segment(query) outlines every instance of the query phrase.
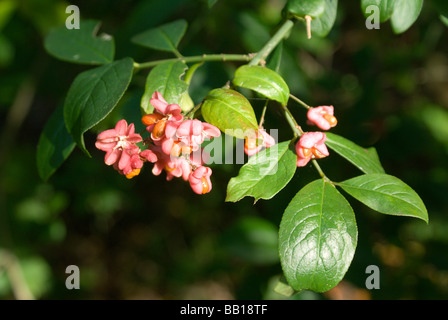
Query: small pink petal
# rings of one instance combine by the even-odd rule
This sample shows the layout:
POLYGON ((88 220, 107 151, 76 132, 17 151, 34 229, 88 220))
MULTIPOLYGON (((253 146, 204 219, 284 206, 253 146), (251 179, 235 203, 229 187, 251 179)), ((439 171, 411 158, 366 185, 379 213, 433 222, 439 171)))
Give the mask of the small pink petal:
POLYGON ((126 136, 127 134, 127 130, 128 126, 127 123, 125 119, 121 119, 123 120, 118 121, 115 127, 116 134, 119 136, 126 136))
POLYGON ((112 149, 107 152, 104 159, 106 165, 111 165, 117 162, 118 159, 120 158, 122 151, 118 149, 112 149))

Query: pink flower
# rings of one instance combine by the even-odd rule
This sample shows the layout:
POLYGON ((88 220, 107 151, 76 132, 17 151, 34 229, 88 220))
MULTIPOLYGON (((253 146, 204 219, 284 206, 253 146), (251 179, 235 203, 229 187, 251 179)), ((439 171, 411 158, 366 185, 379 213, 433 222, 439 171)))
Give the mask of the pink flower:
POLYGON ((318 106, 320 107, 310 108, 307 114, 309 124, 313 124, 317 125, 320 129, 324 130, 328 130, 332 127, 336 126, 338 120, 334 116, 334 110, 333 106, 318 106))
POLYGON ((144 115, 142 118, 142 123, 147 126, 147 131, 151 133, 151 137, 154 141, 158 141, 164 138, 166 130, 171 131, 175 130, 183 119, 180 106, 176 104, 168 104, 160 93, 156 91, 150 100, 151 105, 153 105, 155 109, 155 113, 144 115))
POLYGON ((156 176, 161 174, 162 171, 166 171, 168 181, 172 180, 174 176, 175 177, 182 177, 186 181, 187 181, 191 171, 191 167, 189 162, 185 158, 181 157, 173 157, 163 152, 162 148, 159 146, 154 146, 150 146, 151 151, 155 154, 157 159, 151 172, 156 176))
POLYGON ((328 150, 325 144, 326 138, 325 133, 319 132, 309 132, 302 135, 297 143, 295 147, 297 156, 297 166, 302 167, 306 165, 311 159, 319 159, 328 156, 329 154, 328 150))
POLYGON ((168 104, 163 97, 160 92, 156 91, 153 94, 152 99, 150 99, 150 104, 161 114, 168 116, 168 120, 178 122, 183 120, 183 117, 181 113, 181 109, 179 105, 175 104, 168 104))
POLYGON ((103 132, 98 135, 95 145, 98 149, 106 152, 104 160, 107 165, 115 165, 118 170, 129 169, 129 162, 135 160, 134 155, 138 155, 140 148, 135 144, 142 141, 142 137, 138 134, 135 133, 135 127, 132 123, 128 126, 126 120, 122 119, 116 125, 114 129, 110 129, 103 132))
MULTIPOLYGON (((217 137, 221 134, 220 130, 216 127, 210 124, 202 121, 195 119, 193 120, 186 120, 181 123, 175 132, 175 135, 179 141, 183 143, 186 146, 190 146, 193 151, 197 150, 202 143, 204 142, 205 138, 217 137)), ((167 133, 167 137, 171 137, 167 133)))
POLYGON ((210 177, 212 173, 212 170, 208 167, 201 166, 197 168, 190 174, 189 178, 189 182, 192 189, 195 193, 200 194, 204 194, 210 192, 212 188, 210 177))
POLYGON ((114 163, 113 167, 116 170, 121 174, 125 175, 128 179, 130 179, 135 176, 139 174, 141 169, 143 166, 143 162, 139 154, 129 154, 127 150, 123 150, 121 157, 119 162, 114 163))
POLYGON ((255 155, 257 153, 264 147, 268 148, 275 144, 276 143, 274 138, 270 135, 262 128, 260 128, 256 133, 256 134, 255 138, 246 138, 245 141, 244 149, 245 153, 249 156, 255 155), (261 134, 261 139, 260 137, 261 134))

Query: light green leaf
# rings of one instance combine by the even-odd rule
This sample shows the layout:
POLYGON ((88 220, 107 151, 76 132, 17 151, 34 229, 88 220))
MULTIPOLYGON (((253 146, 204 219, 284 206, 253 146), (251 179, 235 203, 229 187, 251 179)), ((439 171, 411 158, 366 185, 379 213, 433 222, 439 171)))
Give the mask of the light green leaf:
POLYGON ((367 17, 369 17, 372 13, 371 11, 367 10, 371 5, 376 6, 380 15, 380 22, 384 22, 388 20, 392 15, 394 11, 396 0, 361 0, 361 7, 363 14, 367 17))
POLYGON ((345 181, 338 184, 341 187, 348 193, 372 209, 384 214, 403 216, 416 217, 428 222, 428 214, 424 203, 415 191, 402 181, 396 177, 384 174, 366 174, 345 181))
POLYGON ((151 29, 136 35, 130 40, 134 43, 146 47, 162 51, 177 52, 177 48, 180 41, 184 35, 187 29, 188 25, 186 21, 181 19, 170 23, 165 24, 156 28, 151 29))
POLYGON ((223 132, 231 136, 241 139, 248 137, 248 135, 253 134, 258 130, 258 125, 254 111, 249 101, 241 94, 234 90, 218 88, 209 92, 202 103, 201 110, 202 116, 204 117, 205 121, 217 127, 223 132))
POLYGON ((353 210, 345 198, 330 184, 321 179, 312 182, 299 191, 289 204, 283 215, 279 231, 279 245, 280 259, 285 277, 292 288, 297 291, 309 289, 318 292, 326 292, 335 286, 341 281, 349 267, 353 258, 357 243, 357 228, 353 210))
POLYGON ((228 184, 226 201, 236 202, 247 196, 251 196, 255 198, 255 202, 261 199, 270 199, 287 185, 294 175, 297 167, 297 157, 291 146, 291 141, 285 141, 266 149, 251 157, 247 163, 241 168, 238 176, 231 179, 228 184))
POLYGON ((112 36, 104 34, 97 36, 97 33, 100 26, 100 22, 93 20, 80 21, 80 29, 68 29, 64 26, 58 27, 51 30, 45 39, 44 45, 47 52, 53 56, 61 60, 75 63, 96 65, 109 63, 113 61, 115 52, 114 40, 112 36))
POLYGON ((412 25, 417 19, 420 14, 423 4, 423 0, 396 0, 396 3, 394 7, 394 11, 391 17, 391 23, 393 31, 397 34, 403 33, 412 26, 412 25))
POLYGON ((45 126, 38 143, 37 150, 37 156, 36 156, 38 172, 42 180, 46 181, 69 156, 74 148, 75 147, 75 143, 66 128, 63 116, 63 108, 59 106, 50 118, 45 126))
POLYGON ((379 160, 378 155, 374 149, 365 149, 359 146, 353 142, 347 139, 333 133, 327 132, 326 134, 327 138, 326 145, 350 162, 358 168, 365 173, 384 173, 384 170, 379 160))
POLYGON ((315 18, 322 16, 325 10, 325 0, 288 0, 286 7, 286 11, 291 14, 297 17, 302 18, 308 15, 315 18))
POLYGON ((255 91, 268 98, 279 102, 283 105, 287 104, 289 97, 289 87, 281 76, 277 72, 265 67, 244 65, 237 69, 233 80, 233 84, 240 87, 250 89, 255 91))
POLYGON ((186 64, 180 61, 171 61, 160 64, 151 70, 146 80, 145 91, 141 101, 141 110, 143 114, 148 114, 153 112, 154 108, 149 102, 154 92, 156 91, 160 92, 166 101, 170 104, 176 104, 180 105, 183 95, 188 89, 188 84, 180 78, 185 74, 186 69, 188 68, 186 64))
POLYGON ((86 154, 90 156, 85 146, 84 141, 83 134, 106 117, 112 111, 125 92, 132 78, 133 70, 133 60, 129 57, 115 62, 83 72, 76 77, 69 90, 64 105, 64 117, 67 129, 77 144, 86 154))
POLYGON ((337 13, 338 0, 326 0, 326 5, 324 13, 321 17, 311 20, 311 28, 312 34, 321 37, 326 37, 331 30, 332 29, 336 19, 337 13))

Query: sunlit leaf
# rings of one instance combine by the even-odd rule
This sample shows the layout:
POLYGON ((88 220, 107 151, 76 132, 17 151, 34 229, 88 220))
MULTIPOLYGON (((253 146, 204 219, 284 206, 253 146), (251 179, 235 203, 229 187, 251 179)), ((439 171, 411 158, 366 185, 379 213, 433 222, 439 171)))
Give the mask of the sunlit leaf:
POLYGON ((350 162, 358 168, 365 173, 384 173, 384 170, 379 160, 378 155, 374 149, 367 149, 363 148, 351 141, 338 135, 328 132, 326 134, 327 138, 326 145, 350 162))
POLYGON ((233 84, 240 87, 253 90, 259 93, 269 99, 277 101, 283 105, 287 104, 289 97, 289 87, 281 76, 277 72, 265 67, 244 65, 237 69, 233 80, 233 84))
POLYGON ((419 218, 428 223, 428 214, 425 206, 423 202, 416 192, 401 180, 393 176, 384 174, 366 174, 344 181, 339 184, 344 190, 358 200, 372 209, 385 214, 400 216, 406 216, 419 218))
POLYGON ((182 96, 188 89, 188 84, 181 79, 188 67, 186 64, 180 61, 171 61, 169 62, 161 63, 150 71, 146 80, 145 91, 142 97, 141 104, 141 110, 143 114, 153 113, 154 108, 149 102, 154 92, 156 91, 160 92, 166 101, 170 104, 181 104, 182 96))
POLYGON ((251 157, 247 163, 241 168, 238 175, 230 180, 227 189, 227 194, 226 201, 236 202, 246 196, 251 196, 255 198, 255 202, 260 199, 270 199, 287 185, 294 175, 297 167, 297 157, 294 151, 292 150, 290 141, 285 141, 266 149, 251 157))
POLYGON ((253 108, 248 100, 241 94, 236 91, 229 89, 223 89, 219 88, 210 91, 204 100, 201 108, 202 116, 204 117, 205 121, 217 127, 223 132, 229 135, 237 138, 244 139, 248 134, 253 133, 258 129, 258 125, 253 108))
POLYGON ((325 8, 325 0, 288 0, 286 7, 286 10, 291 14, 295 16, 303 18, 304 16, 308 15, 315 18, 322 16, 324 12, 325 8))
POLYGON ((421 10, 423 6, 423 0, 396 0, 396 3, 394 7, 394 11, 391 17, 391 23, 393 31, 398 34, 404 32, 412 26, 412 25, 417 19, 420 14, 421 10))
POLYGON ((284 212, 279 231, 279 247, 280 259, 284 274, 291 287, 297 291, 308 289, 318 292, 326 292, 335 286, 341 281, 349 267, 353 258, 357 243, 357 228, 353 210, 345 198, 330 184, 321 179, 310 183, 300 190, 292 200, 284 212))

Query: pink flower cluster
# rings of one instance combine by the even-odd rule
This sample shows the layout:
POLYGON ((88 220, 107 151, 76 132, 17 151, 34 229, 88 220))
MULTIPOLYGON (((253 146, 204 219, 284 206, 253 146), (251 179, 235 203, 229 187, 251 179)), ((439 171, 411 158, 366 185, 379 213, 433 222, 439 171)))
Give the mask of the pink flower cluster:
POLYGON ((120 120, 115 128, 100 133, 97 138, 96 147, 101 150, 106 151, 105 163, 114 167, 119 173, 124 174, 127 178, 131 178, 139 174, 144 162, 155 163, 151 172, 155 175, 160 175, 162 171, 166 171, 166 177, 168 181, 176 177, 182 177, 183 180, 188 181, 193 191, 198 194, 204 194, 210 192, 212 188, 210 177, 213 171, 203 164, 208 160, 208 156, 202 151, 201 145, 205 139, 221 136, 220 130, 214 126, 196 119, 185 119, 181 112, 180 106, 176 104, 168 104, 159 92, 155 92, 150 102, 154 109, 153 114, 147 114, 142 117, 142 122, 146 127, 146 131, 150 133, 150 137, 144 140, 140 134, 136 134, 134 124, 127 125, 126 120, 120 120), (143 150, 136 144, 140 142, 148 148, 143 150))
MULTIPOLYGON (((325 142, 327 138, 325 133, 321 132, 307 132, 301 136, 295 147, 297 156, 297 166, 300 167, 306 166, 311 159, 318 159, 323 158, 329 155, 325 142)), ((307 115, 309 124, 316 125, 323 130, 328 130, 337 125, 337 120, 334 116, 334 110, 333 106, 321 106, 309 109, 307 115)))
POLYGON ((272 146, 276 143, 275 139, 270 135, 261 127, 254 133, 253 137, 247 137, 245 140, 244 148, 244 152, 249 156, 251 156, 257 154, 263 147, 268 148, 272 146))

